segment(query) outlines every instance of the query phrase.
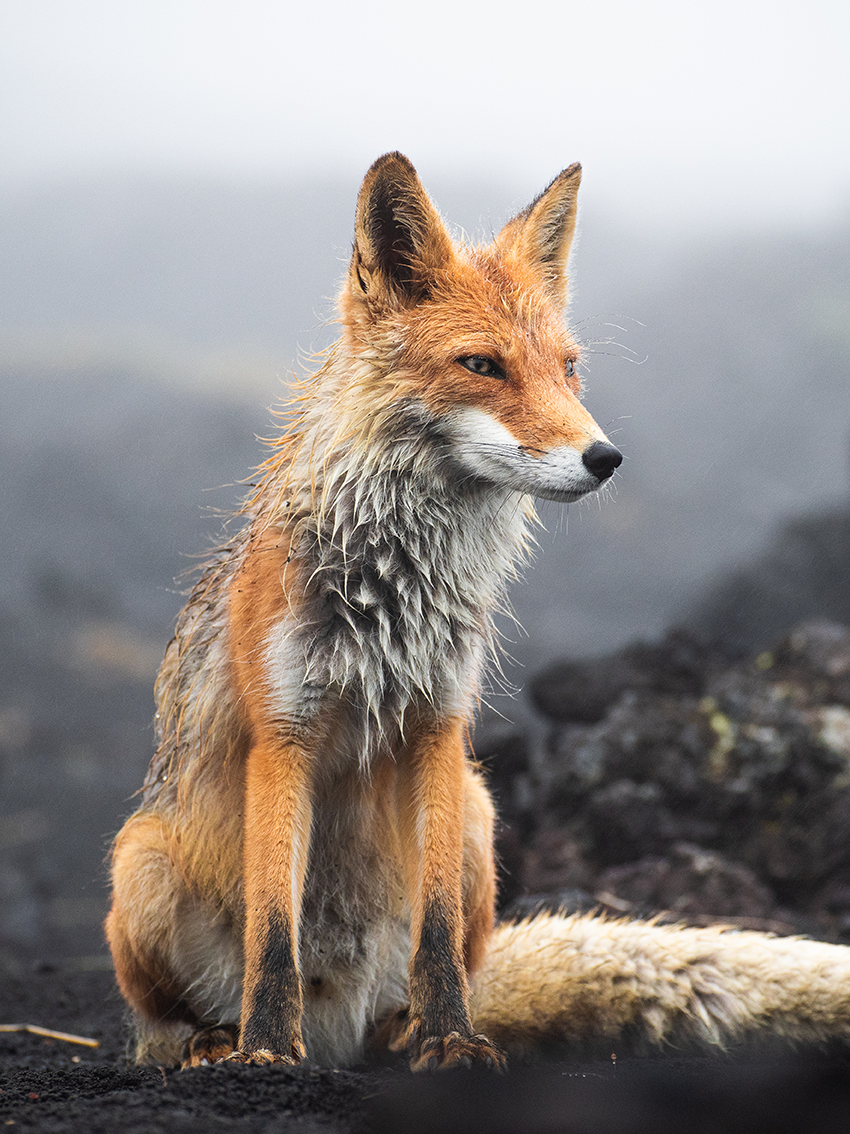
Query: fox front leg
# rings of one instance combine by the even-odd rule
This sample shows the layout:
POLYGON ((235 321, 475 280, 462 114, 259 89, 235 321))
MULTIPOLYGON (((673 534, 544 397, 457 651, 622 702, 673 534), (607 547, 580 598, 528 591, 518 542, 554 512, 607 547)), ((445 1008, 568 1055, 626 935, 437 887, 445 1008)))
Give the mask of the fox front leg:
POLYGON ((465 777, 467 773, 463 720, 456 720, 444 726, 425 729, 409 747, 400 763, 398 786, 399 823, 412 910, 412 953, 410 965, 410 1007, 405 1026, 392 1044, 395 1050, 407 1049, 414 1072, 478 1064, 502 1069, 505 1057, 484 1035, 474 1035, 470 1020, 468 984, 464 956, 466 951, 463 899, 465 777))
POLYGON ((245 970, 238 1049, 226 1058, 233 1061, 256 1063, 280 1062, 297 1065, 306 1055, 301 1035, 302 995, 298 959, 298 929, 301 900, 308 856, 311 808, 306 755, 297 745, 277 743, 256 745, 248 757, 246 781, 244 834, 245 938, 245 970))

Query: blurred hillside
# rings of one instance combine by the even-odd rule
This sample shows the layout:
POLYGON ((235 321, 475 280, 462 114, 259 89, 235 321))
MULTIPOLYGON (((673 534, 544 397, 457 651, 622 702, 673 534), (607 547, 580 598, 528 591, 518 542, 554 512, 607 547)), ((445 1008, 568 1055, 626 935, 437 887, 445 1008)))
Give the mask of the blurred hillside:
MULTIPOLYGON (((0 198, 0 493, 6 538, 0 566, 0 851, 0 891, 6 936, 61 949, 71 933, 78 951, 97 951, 103 902, 101 855, 141 779, 152 745, 152 680, 182 598, 176 579, 214 542, 262 451, 254 437, 270 433, 269 411, 294 365, 297 347, 320 347, 334 335, 323 323, 347 260, 355 186, 334 184, 284 186, 112 181, 60 184, 0 198)), ((573 267, 576 284, 571 319, 587 347, 588 406, 628 455, 610 498, 565 510, 546 506, 537 562, 513 596, 524 637, 507 624, 508 651, 530 670, 558 656, 599 654, 637 635, 656 636, 673 620, 695 623, 711 637, 743 647, 779 632, 803 614, 848 618, 845 535, 848 479, 850 332, 850 231, 731 238, 724 246, 674 248, 643 233, 627 241, 588 208, 573 267), (798 532, 791 567, 745 567, 767 544, 786 517, 814 513, 839 518, 798 532)), ((526 202, 506 200, 504 190, 446 186, 434 194, 447 215, 474 235, 488 231, 526 202)), ((496 699, 498 710, 516 716, 523 707, 496 699)), ((768 547, 770 565, 789 558, 768 547)))

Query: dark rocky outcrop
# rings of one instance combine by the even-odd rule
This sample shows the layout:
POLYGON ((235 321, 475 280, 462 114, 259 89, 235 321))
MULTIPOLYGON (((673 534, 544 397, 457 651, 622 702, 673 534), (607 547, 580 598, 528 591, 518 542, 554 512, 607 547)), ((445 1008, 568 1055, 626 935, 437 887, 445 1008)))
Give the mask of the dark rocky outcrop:
POLYGON ((503 817, 501 853, 505 868, 503 892, 507 913, 524 911, 549 894, 548 902, 580 908, 599 904, 625 913, 658 913, 694 920, 729 919, 850 939, 850 630, 837 624, 815 621, 802 624, 769 649, 742 661, 729 661, 717 650, 678 630, 656 645, 629 646, 611 658, 555 665, 532 681, 532 698, 552 724, 540 742, 504 735, 491 746, 479 745, 479 755, 488 767, 503 817))

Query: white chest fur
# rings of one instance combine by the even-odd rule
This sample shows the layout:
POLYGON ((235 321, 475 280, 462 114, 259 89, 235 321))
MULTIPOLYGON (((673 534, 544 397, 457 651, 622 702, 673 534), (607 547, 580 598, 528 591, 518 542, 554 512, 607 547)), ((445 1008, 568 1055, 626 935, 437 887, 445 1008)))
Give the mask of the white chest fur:
POLYGON ((355 713, 362 730, 359 758, 368 761, 372 743, 403 731, 405 715, 416 706, 428 705, 440 716, 469 715, 479 689, 482 668, 493 646, 493 615, 503 602, 505 582, 522 542, 527 501, 519 494, 482 485, 454 484, 445 477, 423 484, 421 477, 392 473, 339 483, 326 514, 303 525, 296 556, 306 584, 305 592, 266 637, 265 673, 276 716, 305 724, 330 697, 344 701, 355 713))

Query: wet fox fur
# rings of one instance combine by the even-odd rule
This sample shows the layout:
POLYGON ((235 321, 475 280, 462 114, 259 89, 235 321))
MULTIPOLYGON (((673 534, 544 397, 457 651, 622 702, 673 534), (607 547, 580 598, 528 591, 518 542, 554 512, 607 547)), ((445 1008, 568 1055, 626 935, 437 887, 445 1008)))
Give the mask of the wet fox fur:
POLYGON ((369 169, 358 198, 353 254, 341 297, 342 338, 307 383, 245 509, 246 526, 203 574, 178 622, 157 682, 159 744, 137 809, 116 839, 112 869, 114 902, 106 925, 119 985, 135 1016, 138 1061, 192 1066, 215 1061, 351 1064, 376 1042, 406 1053, 414 1070, 480 1063, 499 1068, 508 1054, 632 1035, 651 1043, 692 1039, 718 1045, 758 1029, 799 1038, 850 1034, 850 949, 756 934, 549 915, 494 929, 495 880, 492 800, 469 751, 468 735, 505 581, 523 550, 531 496, 570 502, 597 490, 622 460, 579 400, 578 346, 561 321, 581 167, 570 166, 486 248, 455 247, 408 160, 395 152, 369 169))

